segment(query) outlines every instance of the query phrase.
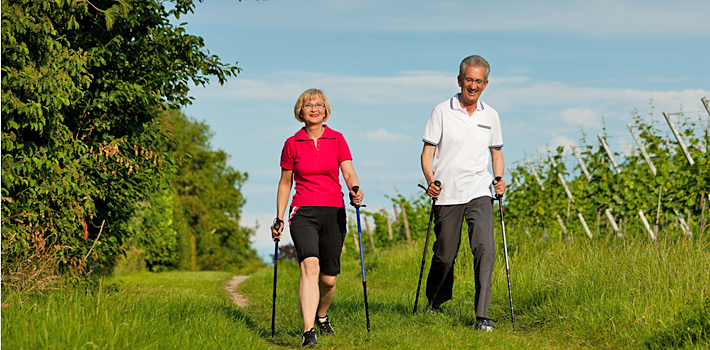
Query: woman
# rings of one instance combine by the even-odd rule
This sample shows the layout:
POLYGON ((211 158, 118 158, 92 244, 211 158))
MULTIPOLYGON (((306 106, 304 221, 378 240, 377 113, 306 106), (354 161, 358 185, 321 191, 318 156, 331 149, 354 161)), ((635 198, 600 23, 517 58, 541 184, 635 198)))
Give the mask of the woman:
MULTIPOLYGON (((277 218, 274 223, 283 220, 292 185, 295 179, 295 191, 289 211, 289 224, 292 239, 297 252, 301 271, 298 294, 304 323, 302 346, 317 345, 314 323, 322 335, 334 334, 327 312, 334 296, 337 276, 340 272, 340 256, 346 231, 346 216, 339 178, 340 170, 349 189, 359 185, 348 146, 342 135, 323 124, 331 114, 330 104, 322 90, 310 89, 302 93, 296 102, 294 113, 297 120, 306 125, 286 141, 282 151, 280 164, 282 169, 277 196, 277 218)), ((350 190, 349 195, 352 203, 360 205, 364 196, 361 190, 356 193, 350 190)), ((272 239, 280 239, 283 225, 277 230, 271 225, 272 239)))

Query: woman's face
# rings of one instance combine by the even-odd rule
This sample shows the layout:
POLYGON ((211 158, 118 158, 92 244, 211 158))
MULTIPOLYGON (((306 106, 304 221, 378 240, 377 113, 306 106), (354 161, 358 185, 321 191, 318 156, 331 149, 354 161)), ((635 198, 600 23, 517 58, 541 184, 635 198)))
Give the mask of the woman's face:
POLYGON ((323 121, 326 115, 326 111, 325 104, 321 96, 315 96, 315 98, 306 101, 301 108, 301 117, 304 121, 307 126, 322 124, 323 121))

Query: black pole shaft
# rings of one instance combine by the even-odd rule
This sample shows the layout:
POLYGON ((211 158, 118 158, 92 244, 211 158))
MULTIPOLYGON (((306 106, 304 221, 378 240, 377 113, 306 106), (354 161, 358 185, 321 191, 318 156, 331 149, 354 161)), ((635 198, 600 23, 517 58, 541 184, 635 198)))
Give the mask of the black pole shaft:
MULTIPOLYGON (((353 205, 356 209, 358 232, 359 245, 361 266, 362 280, 364 296, 364 300, 366 316, 366 325, 368 333, 370 332, 370 326, 369 311, 367 295, 366 278, 365 268, 364 261, 364 246, 363 246, 361 230, 360 212, 359 210, 361 206, 364 207, 364 205, 355 205, 351 200, 351 205, 353 205)), ((352 191, 357 194, 359 190, 359 186, 353 186, 352 191)))
POLYGON ((364 295, 364 299, 366 315, 366 323, 368 334, 370 331, 370 327, 369 312, 367 296, 366 278, 364 262, 364 253, 363 255, 364 247, 362 241, 361 227, 359 206, 356 206, 357 221, 358 227, 358 233, 360 252, 361 268, 363 289, 364 295))
POLYGON ((415 314, 417 310, 419 294, 420 294, 421 283, 423 278, 423 274, 425 265, 427 252, 434 215, 434 209, 436 201, 436 198, 432 198, 432 201, 430 215, 424 249, 420 270, 417 289, 415 299, 413 310, 413 314, 415 314))
MULTIPOLYGON (((271 329, 271 335, 273 338, 275 329, 275 312, 276 300, 277 278, 277 273, 279 244, 280 239, 276 238, 275 240, 274 267, 273 293, 272 296, 272 306, 271 329)), ((277 218, 273 226, 276 231, 278 232, 283 222, 277 218)))
POLYGON ((271 334, 272 338, 274 336, 275 324, 275 310, 276 302, 277 276, 278 254, 278 248, 279 242, 278 238, 275 242, 274 265, 274 269, 273 290, 272 305, 271 334))

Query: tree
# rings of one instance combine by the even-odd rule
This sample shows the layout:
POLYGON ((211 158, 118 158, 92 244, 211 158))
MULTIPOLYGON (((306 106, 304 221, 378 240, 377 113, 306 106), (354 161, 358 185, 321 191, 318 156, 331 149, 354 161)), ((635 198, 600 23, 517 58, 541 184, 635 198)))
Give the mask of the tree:
POLYGON ((195 121, 181 113, 173 112, 170 116, 173 139, 170 150, 180 161, 177 173, 171 182, 175 191, 174 204, 175 229, 181 241, 182 257, 181 266, 186 269, 219 270, 243 267, 250 261, 259 260, 256 251, 250 247, 250 238, 254 233, 253 229, 240 226, 241 208, 246 202, 241 193, 241 187, 248 178, 247 173, 241 173, 227 165, 228 155, 222 150, 212 150, 209 141, 213 134, 205 123, 195 121))
POLYGON ((164 146, 169 137, 164 125, 165 107, 174 108, 190 103, 188 83, 204 86, 212 75, 221 84, 240 69, 206 52, 202 38, 187 34, 183 26, 171 24, 171 20, 194 10, 194 0, 132 2, 128 0, 3 0, 2 6, 2 211, 3 282, 12 284, 12 277, 41 265, 52 271, 69 271, 79 274, 98 264, 110 264, 130 232, 128 222, 136 210, 136 203, 145 201, 153 193, 161 193, 170 186, 170 176, 177 170, 168 150, 164 146))

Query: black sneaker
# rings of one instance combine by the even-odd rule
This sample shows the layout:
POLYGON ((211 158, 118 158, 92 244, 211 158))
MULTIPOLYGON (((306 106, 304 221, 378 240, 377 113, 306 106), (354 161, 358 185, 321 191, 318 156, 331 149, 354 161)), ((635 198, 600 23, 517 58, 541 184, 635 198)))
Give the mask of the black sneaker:
POLYGON ((428 302, 426 308, 426 310, 430 313, 435 314, 442 313, 441 304, 433 304, 428 302))
POLYGON ((321 323, 320 317, 316 316, 315 323, 322 336, 323 335, 332 335, 335 333, 329 321, 329 319, 327 315, 326 315, 321 323))
POLYGON ((477 330, 487 331, 490 332, 494 331, 494 328, 491 323, 492 320, 487 318, 478 318, 475 324, 474 328, 477 330))
POLYGON ((316 333, 314 328, 311 328, 311 329, 303 333, 302 338, 302 347, 318 346, 318 343, 316 339, 316 333))

